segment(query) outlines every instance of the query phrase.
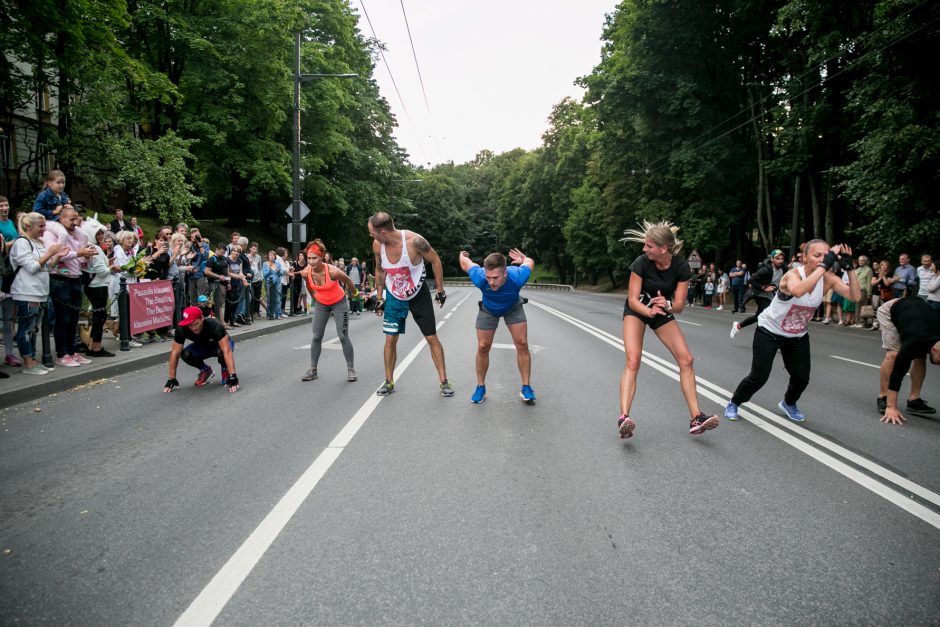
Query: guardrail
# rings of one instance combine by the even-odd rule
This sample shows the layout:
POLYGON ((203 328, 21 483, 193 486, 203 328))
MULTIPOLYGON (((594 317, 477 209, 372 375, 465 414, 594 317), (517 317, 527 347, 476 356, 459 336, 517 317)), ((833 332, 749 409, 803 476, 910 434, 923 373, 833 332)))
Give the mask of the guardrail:
MULTIPOLYGON (((530 282, 523 286, 523 289, 539 290, 558 291, 574 292, 573 286, 566 284, 562 284, 535 282, 530 282)), ((473 287, 473 284, 467 279, 463 280, 459 279, 448 278, 444 279, 444 286, 465 287, 473 287)))

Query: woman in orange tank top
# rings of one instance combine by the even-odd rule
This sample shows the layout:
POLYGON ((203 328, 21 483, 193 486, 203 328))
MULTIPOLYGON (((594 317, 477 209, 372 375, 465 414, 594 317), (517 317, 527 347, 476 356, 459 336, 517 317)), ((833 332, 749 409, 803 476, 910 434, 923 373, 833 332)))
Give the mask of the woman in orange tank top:
POLYGON ((354 368, 354 350, 348 335, 349 315, 350 310, 344 287, 354 298, 358 293, 352 282, 344 272, 337 267, 324 263, 325 247, 321 240, 316 239, 307 246, 306 251, 307 266, 301 271, 301 276, 308 290, 315 300, 312 324, 311 359, 311 366, 302 377, 302 381, 310 381, 318 378, 317 366, 321 351, 323 337, 327 322, 332 313, 347 366, 347 381, 357 381, 357 374, 354 368))

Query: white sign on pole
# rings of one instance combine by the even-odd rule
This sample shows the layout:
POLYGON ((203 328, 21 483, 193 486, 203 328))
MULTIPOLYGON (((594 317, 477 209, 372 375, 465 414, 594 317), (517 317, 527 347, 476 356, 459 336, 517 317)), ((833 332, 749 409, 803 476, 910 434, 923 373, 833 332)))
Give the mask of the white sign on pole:
POLYGON ((287 239, 289 243, 298 242, 302 243, 306 242, 306 224, 302 223, 298 223, 297 225, 299 228, 299 235, 295 238, 293 230, 293 223, 287 223, 287 239))
POLYGON ((700 269, 702 265, 702 261, 700 256, 697 250, 693 250, 687 259, 688 264, 692 270, 696 270, 700 269))
MULTIPOLYGON (((300 214, 298 220, 302 221, 308 216, 311 211, 305 204, 303 201, 300 201, 300 214)), ((291 203, 285 210, 287 216, 293 219, 293 206, 291 203)))

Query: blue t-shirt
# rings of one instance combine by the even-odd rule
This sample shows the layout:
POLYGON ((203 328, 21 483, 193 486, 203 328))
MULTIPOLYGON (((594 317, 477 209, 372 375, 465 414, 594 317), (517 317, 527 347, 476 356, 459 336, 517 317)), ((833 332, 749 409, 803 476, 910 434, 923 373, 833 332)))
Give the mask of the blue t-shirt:
POLYGON ((493 291, 487 282, 485 270, 480 265, 474 265, 468 272, 471 282, 481 290, 483 295, 483 305, 485 309, 494 315, 499 316, 508 312, 518 303, 520 290, 530 278, 531 270, 526 266, 508 266, 506 283, 497 291, 493 291))
POLYGON ((0 232, 7 243, 11 242, 19 235, 16 227, 10 219, 5 221, 0 221, 0 232))
POLYGON ((743 267, 739 268, 735 266, 731 268, 728 272, 732 287, 733 286, 742 285, 746 285, 746 280, 747 272, 743 267), (731 272, 740 272, 742 273, 738 276, 731 277, 731 272))

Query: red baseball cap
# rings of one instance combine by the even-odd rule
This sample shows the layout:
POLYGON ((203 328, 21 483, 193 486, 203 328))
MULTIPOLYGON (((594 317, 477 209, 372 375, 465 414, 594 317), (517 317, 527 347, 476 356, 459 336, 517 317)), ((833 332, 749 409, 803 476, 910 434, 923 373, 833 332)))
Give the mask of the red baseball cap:
POLYGON ((178 324, 178 326, 187 326, 198 320, 202 320, 203 316, 201 309, 198 307, 191 306, 184 309, 182 313, 182 318, 178 324))

